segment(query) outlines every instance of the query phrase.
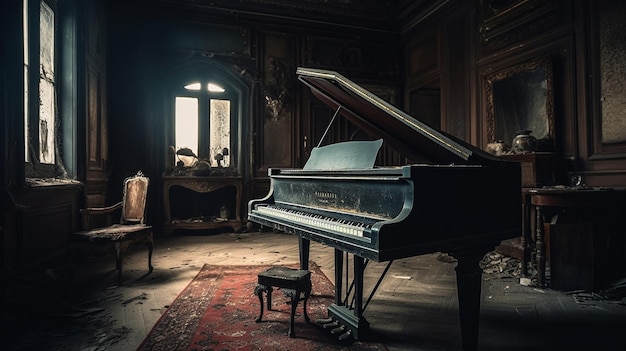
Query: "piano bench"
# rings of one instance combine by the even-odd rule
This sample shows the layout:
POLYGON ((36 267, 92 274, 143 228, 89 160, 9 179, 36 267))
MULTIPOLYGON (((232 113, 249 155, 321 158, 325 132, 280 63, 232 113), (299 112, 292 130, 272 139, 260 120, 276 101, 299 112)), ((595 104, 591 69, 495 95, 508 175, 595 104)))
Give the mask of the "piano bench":
POLYGON ((306 304, 311 292, 311 273, 307 270, 300 270, 279 266, 275 266, 264 271, 258 274, 258 283, 253 292, 259 297, 260 305, 260 314, 256 321, 261 323, 264 307, 262 292, 266 292, 267 298, 267 309, 272 310, 271 295, 274 287, 280 288, 283 292, 285 296, 290 298, 291 309, 290 320, 289 337, 295 337, 294 326, 294 320, 296 307, 301 299, 300 296, 304 293, 303 304, 304 317, 307 324, 310 320, 307 313, 306 304))

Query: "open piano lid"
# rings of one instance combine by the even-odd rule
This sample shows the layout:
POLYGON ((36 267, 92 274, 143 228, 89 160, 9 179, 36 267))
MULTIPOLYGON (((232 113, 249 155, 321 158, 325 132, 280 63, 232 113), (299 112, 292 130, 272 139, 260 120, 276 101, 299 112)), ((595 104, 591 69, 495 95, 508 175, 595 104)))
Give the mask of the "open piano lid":
POLYGON ((362 87, 334 71, 299 67, 296 72, 299 80, 309 87, 315 96, 334 110, 341 109, 340 113, 359 128, 372 137, 381 138, 412 161, 418 163, 445 164, 484 164, 503 161, 499 158, 455 137, 433 128, 414 118, 362 87))

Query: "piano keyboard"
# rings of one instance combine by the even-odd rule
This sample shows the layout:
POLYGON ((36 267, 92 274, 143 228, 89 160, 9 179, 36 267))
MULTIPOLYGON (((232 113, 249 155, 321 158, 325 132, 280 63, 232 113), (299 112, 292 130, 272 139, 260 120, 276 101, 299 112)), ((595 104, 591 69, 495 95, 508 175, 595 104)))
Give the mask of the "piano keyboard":
POLYGON ((363 238, 369 231, 372 225, 355 221, 325 216, 319 214, 270 205, 266 206, 258 206, 255 211, 259 214, 300 224, 310 227, 341 234, 355 236, 363 238))

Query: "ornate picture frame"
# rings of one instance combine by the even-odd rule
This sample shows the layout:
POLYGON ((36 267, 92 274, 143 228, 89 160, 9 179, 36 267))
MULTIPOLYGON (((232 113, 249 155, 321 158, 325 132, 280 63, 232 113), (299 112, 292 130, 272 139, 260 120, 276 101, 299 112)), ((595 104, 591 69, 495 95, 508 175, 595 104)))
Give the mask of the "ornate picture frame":
POLYGON ((483 84, 486 107, 486 132, 487 142, 491 143, 499 141, 510 144, 517 131, 524 130, 532 130, 539 143, 540 151, 547 151, 554 147, 555 129, 552 59, 548 57, 543 57, 532 61, 518 64, 490 74, 485 76, 483 84))

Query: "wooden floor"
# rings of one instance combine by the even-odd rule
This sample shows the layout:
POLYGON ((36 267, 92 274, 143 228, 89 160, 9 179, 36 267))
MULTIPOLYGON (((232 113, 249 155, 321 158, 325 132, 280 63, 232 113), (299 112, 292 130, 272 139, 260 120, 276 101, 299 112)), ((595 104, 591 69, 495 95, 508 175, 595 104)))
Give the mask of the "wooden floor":
MULTIPOLYGON (((155 268, 152 274, 147 274, 146 250, 142 247, 132 248, 126 258, 122 286, 116 286, 116 274, 112 271, 113 255, 88 257, 72 262, 73 279, 70 286, 62 284, 70 268, 55 267, 39 274, 11 277, 11 284, 3 289, 3 350, 135 350, 168 306, 204 265, 292 264, 298 262, 297 238, 291 235, 270 232, 205 234, 176 232, 170 236, 156 239, 153 261, 155 268)), ((619 299, 603 300, 589 293, 564 293, 520 284, 517 260, 493 254, 486 257, 487 264, 483 279, 479 344, 479 350, 503 350, 624 349, 623 333, 626 329, 626 308, 619 299)), ((435 253, 394 262, 365 312, 375 337, 384 341, 390 351, 413 350, 461 350, 461 344, 454 262, 446 255, 435 253)), ((333 249, 312 242, 310 258, 318 264, 329 278, 333 279, 333 249)), ((386 263, 370 263, 366 271, 366 295, 384 270, 386 263)))

